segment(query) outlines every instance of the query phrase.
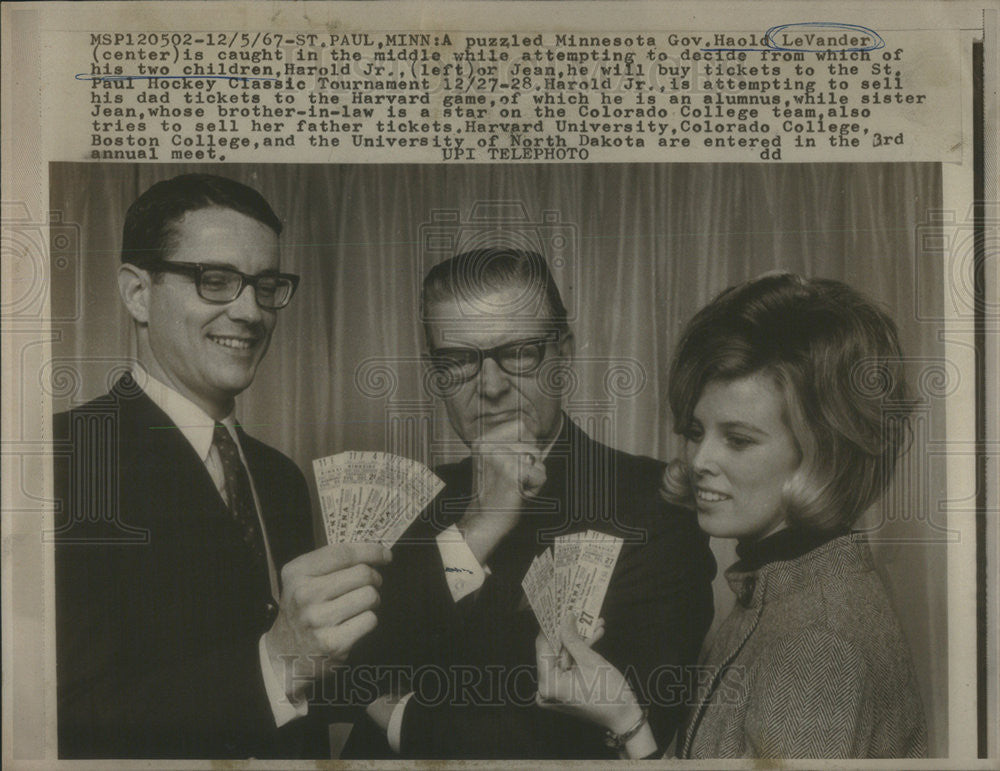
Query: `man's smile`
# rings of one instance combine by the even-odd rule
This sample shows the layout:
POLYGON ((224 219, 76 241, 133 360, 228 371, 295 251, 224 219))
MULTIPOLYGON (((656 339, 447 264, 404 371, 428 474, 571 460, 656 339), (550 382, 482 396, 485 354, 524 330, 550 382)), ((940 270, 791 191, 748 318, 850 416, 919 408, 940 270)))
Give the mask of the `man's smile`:
POLYGON ((229 336, 209 334, 208 337, 211 341, 221 346, 234 350, 244 351, 253 348, 260 340, 260 336, 229 336))

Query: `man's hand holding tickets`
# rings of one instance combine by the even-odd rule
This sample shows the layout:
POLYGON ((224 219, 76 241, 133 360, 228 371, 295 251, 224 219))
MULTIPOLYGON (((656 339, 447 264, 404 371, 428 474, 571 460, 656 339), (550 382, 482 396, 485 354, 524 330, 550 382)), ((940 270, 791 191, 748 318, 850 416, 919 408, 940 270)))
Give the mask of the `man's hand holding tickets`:
POLYGON ((374 611, 378 606, 381 577, 376 568, 391 561, 391 551, 378 544, 334 544, 306 553, 286 564, 282 570, 282 590, 277 619, 264 638, 275 673, 284 673, 283 686, 290 701, 299 701, 310 682, 324 673, 316 670, 317 659, 335 665, 344 662, 354 644, 375 628, 377 621, 374 611))
POLYGON ((519 520, 523 501, 538 494, 546 480, 545 468, 537 442, 523 421, 518 420, 501 423, 483 433, 471 446, 473 465, 473 489, 477 498, 470 506, 459 526, 469 547, 480 562, 484 563, 501 539, 512 530, 519 520))

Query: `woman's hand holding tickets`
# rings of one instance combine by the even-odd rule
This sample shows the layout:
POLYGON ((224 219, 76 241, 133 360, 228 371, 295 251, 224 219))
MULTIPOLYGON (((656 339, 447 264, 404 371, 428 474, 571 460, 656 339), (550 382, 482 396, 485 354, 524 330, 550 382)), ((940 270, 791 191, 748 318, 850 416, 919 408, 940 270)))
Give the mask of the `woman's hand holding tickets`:
POLYGON ((590 641, 585 640, 576 632, 574 619, 566 617, 559 629, 564 655, 553 650, 541 632, 536 639, 536 654, 538 677, 538 694, 536 699, 539 706, 578 717, 618 734, 625 732, 642 718, 643 711, 625 677, 610 663, 589 647, 603 635, 603 622, 599 622, 598 627, 590 641))
POLYGON ((380 544, 331 544, 304 554, 282 567, 282 590, 277 618, 264 638, 274 672, 284 674, 283 685, 290 700, 298 701, 309 684, 323 675, 324 671, 317 671, 316 659, 320 657, 327 665, 343 663, 356 642, 375 628, 377 621, 374 611, 380 603, 378 588, 381 584, 381 576, 375 568, 391 561, 391 552, 380 544))

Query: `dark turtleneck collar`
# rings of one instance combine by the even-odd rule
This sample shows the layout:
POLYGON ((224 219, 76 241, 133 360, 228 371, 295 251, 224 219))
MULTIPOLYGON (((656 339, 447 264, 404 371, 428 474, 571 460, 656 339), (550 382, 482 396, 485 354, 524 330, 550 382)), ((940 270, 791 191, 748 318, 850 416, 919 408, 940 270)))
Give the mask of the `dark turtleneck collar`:
POLYGON ((740 541, 735 549, 739 560, 732 568, 742 572, 755 571, 770 562, 793 560, 841 535, 845 535, 849 531, 837 530, 830 532, 820 532, 791 527, 790 526, 756 541, 740 541))

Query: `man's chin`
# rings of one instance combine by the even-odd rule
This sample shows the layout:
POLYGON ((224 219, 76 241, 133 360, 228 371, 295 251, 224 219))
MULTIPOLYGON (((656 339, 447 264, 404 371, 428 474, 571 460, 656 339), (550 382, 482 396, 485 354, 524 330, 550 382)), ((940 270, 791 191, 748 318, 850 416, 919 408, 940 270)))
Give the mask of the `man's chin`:
POLYGON ((506 426, 515 425, 521 425, 516 437, 507 436, 507 441, 516 441, 528 444, 537 444, 541 441, 537 435, 537 422, 519 412, 514 412, 508 417, 502 418, 491 418, 481 417, 473 421, 463 439, 468 446, 479 440, 484 436, 498 431, 506 426))
POLYGON ((232 373, 227 376, 219 378, 214 384, 217 391, 222 397, 229 400, 233 399, 252 385, 254 378, 255 372, 252 371, 248 373, 244 372, 232 373))

